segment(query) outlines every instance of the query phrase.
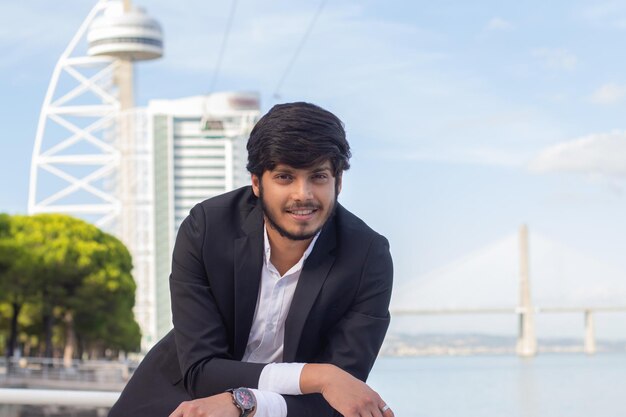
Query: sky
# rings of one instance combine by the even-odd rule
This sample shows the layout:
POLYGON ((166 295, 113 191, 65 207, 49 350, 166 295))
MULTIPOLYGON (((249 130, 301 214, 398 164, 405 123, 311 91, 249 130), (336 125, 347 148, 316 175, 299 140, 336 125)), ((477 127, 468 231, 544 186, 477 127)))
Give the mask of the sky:
MULTIPOLYGON (((626 305, 626 194, 626 56, 622 52, 626 26, 626 1, 546 1, 508 2, 327 0, 293 65, 289 65, 321 2, 238 0, 214 91, 259 91, 264 112, 278 102, 309 101, 331 110, 344 121, 353 152, 352 167, 345 175, 340 202, 390 240, 395 267, 394 305, 510 305, 516 303, 517 257, 515 234, 523 222, 530 228, 532 290, 538 305, 626 305)), ((26 213, 29 169, 39 113, 53 68, 95 1, 64 0, 62 5, 41 0, 21 2, 0 1, 0 126, 0 212, 26 213)), ((161 23, 165 37, 165 56, 160 60, 136 64, 136 102, 143 107, 150 99, 170 99, 209 93, 232 2, 144 0, 135 2, 161 23)), ((598 317, 598 336, 626 337, 625 315, 615 314, 598 317)), ((573 334, 581 333, 582 317, 564 317, 573 334)), ((463 322, 462 330, 481 330, 463 322)), ((513 334, 515 324, 503 324, 513 334)), ((493 323, 481 320, 488 331, 493 323)))

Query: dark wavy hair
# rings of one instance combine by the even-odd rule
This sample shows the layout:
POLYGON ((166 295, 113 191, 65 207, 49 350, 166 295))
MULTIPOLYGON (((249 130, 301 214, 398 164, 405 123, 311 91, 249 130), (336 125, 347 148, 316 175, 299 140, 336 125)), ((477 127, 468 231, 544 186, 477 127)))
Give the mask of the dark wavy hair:
POLYGON ((295 168, 308 168, 328 160, 332 163, 333 175, 336 177, 349 168, 350 149, 346 136, 343 124, 339 118, 330 112, 318 106, 304 102, 297 102, 276 105, 260 119, 251 132, 247 145, 248 157, 247 170, 260 178, 265 170, 272 170, 278 164, 285 164, 295 168))

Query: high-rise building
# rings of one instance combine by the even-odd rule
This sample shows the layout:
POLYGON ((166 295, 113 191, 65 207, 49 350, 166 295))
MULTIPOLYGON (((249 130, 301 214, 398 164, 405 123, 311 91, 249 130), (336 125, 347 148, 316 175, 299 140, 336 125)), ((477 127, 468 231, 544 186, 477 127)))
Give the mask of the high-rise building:
POLYGON ((193 206, 203 200, 249 183, 250 177, 246 169, 247 157, 246 144, 249 133, 259 117, 259 99, 256 93, 215 93, 210 95, 170 100, 155 100, 150 102, 146 110, 151 125, 149 129, 153 152, 154 200, 154 301, 153 316, 156 320, 156 338, 163 336, 172 326, 168 284, 173 246, 178 228, 193 206))

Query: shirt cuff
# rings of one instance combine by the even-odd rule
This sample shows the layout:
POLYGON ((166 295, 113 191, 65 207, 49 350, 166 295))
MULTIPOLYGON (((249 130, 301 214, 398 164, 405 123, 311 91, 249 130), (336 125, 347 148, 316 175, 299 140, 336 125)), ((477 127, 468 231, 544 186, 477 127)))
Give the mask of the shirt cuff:
POLYGON ((302 395, 300 388, 300 375, 305 363, 270 363, 264 367, 260 375, 258 386, 259 390, 268 391, 285 395, 302 395))
POLYGON ((255 417, 287 417, 287 407, 285 399, 279 394, 272 392, 255 389, 251 389, 255 396, 256 400, 256 408, 255 417))

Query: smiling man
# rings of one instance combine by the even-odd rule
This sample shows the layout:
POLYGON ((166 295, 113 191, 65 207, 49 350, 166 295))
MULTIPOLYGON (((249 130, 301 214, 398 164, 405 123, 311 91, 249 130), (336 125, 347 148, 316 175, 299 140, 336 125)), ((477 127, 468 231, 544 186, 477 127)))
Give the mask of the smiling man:
POLYGON ((391 409, 365 382, 379 350, 389 323, 388 307, 392 288, 392 264, 387 240, 336 202, 342 186, 342 173, 349 168, 350 150, 341 121, 332 113, 309 103, 291 103, 274 106, 253 128, 247 146, 252 185, 202 202, 193 208, 181 227, 175 245, 170 283, 174 329, 150 351, 129 382, 109 416, 114 417, 191 417, 196 416, 231 417, 297 417, 306 416, 393 417, 391 409))

